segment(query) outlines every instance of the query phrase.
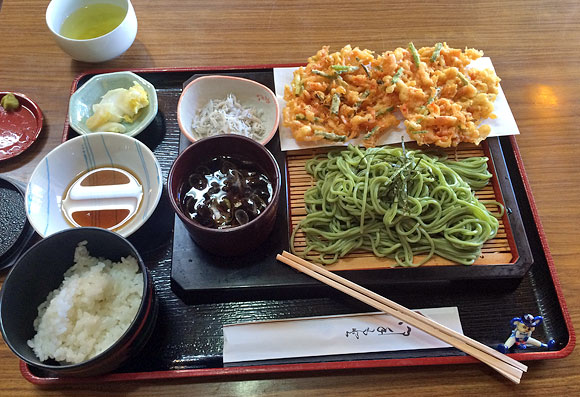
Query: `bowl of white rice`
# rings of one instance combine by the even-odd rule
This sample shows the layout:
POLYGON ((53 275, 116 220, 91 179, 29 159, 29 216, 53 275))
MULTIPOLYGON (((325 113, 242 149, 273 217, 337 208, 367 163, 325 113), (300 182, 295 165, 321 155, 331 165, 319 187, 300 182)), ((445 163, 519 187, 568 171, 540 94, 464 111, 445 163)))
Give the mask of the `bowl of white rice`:
POLYGON ((38 242, 21 256, 7 277, 0 292, 0 324, 3 338, 12 351, 27 364, 44 370, 56 376, 92 376, 112 371, 136 355, 146 344, 153 331, 157 316, 157 303, 149 273, 138 252, 128 240, 113 232, 98 228, 74 228, 56 233, 38 242))

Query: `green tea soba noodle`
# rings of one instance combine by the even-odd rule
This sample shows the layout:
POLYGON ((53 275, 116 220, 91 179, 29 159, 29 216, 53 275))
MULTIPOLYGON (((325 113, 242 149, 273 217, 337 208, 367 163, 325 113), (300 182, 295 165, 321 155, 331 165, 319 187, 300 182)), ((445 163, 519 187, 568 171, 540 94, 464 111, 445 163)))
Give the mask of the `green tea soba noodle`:
POLYGON ((496 235, 500 223, 475 196, 472 190, 484 187, 492 176, 487 169, 487 157, 475 157, 457 161, 452 161, 422 152, 389 147, 365 149, 350 145, 347 149, 333 151, 310 160, 306 164, 306 171, 316 179, 316 185, 305 192, 304 197, 307 215, 292 232, 291 245, 293 252, 303 257, 317 253, 317 257, 312 259, 324 264, 334 263, 340 258, 355 250, 368 251, 379 257, 393 258, 399 266, 420 266, 435 255, 466 265, 472 264, 480 254, 483 243, 496 235), (297 230, 303 231, 307 240, 304 251, 298 252, 293 248, 297 230), (426 255, 419 263, 414 262, 415 255, 426 255))

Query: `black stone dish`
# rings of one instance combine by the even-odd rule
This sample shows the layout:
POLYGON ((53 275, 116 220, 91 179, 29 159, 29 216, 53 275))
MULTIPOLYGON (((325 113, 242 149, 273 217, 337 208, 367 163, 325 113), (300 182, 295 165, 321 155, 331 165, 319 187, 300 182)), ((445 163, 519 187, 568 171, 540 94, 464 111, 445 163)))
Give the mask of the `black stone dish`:
POLYGON ((34 231, 27 219, 25 209, 24 199, 26 186, 22 183, 18 182, 7 177, 0 176, 0 270, 8 268, 13 265, 16 260, 26 247, 28 242, 33 238, 34 231))

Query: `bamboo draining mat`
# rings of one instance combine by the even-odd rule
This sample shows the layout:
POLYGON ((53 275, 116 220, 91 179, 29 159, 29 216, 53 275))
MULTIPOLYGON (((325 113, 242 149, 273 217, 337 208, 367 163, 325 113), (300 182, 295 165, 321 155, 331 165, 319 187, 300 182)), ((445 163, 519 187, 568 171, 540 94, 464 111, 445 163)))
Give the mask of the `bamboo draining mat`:
MULTIPOLYGON (((287 165, 288 169, 290 222, 293 230, 306 215, 304 203, 304 192, 314 185, 314 180, 305 170, 306 161, 318 154, 325 153, 333 149, 323 148, 287 152, 287 165)), ((513 256, 502 218, 496 237, 483 244, 481 256, 475 261, 474 265, 489 265, 508 264, 512 262, 513 256)), ((354 251, 334 264, 325 266, 328 270, 351 270, 374 269, 394 267, 396 263, 392 258, 379 258, 368 252, 360 251, 354 251)), ((478 156, 486 156, 484 148, 473 145, 460 146, 456 149, 444 149, 450 159, 461 159, 478 156)), ((496 192, 495 184, 490 183, 484 188, 476 191, 476 195, 479 200, 495 200, 500 201, 500 192, 496 192)), ((435 256, 422 266, 463 266, 438 256, 435 256)), ((304 235, 300 230, 295 237, 294 248, 297 253, 302 253, 306 244, 304 235)), ((499 214, 499 210, 496 205, 485 205, 491 213, 499 214)), ((415 263, 420 262, 423 256, 415 256, 415 263)), ((418 149, 413 144, 407 144, 408 149, 418 149)), ((309 260, 317 256, 311 253, 309 260)))

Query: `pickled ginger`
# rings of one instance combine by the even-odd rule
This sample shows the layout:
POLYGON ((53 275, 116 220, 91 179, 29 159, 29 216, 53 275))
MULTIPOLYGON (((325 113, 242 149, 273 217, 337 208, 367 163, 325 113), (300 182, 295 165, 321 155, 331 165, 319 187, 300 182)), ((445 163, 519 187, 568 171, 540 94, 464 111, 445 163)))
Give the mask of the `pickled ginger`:
POLYGON ((144 88, 135 81, 134 85, 128 89, 121 88, 110 90, 102 97, 100 103, 93 105, 93 115, 88 118, 86 122, 87 127, 93 131, 119 132, 122 133, 126 131, 126 127, 123 123, 133 123, 137 117, 140 110, 149 105, 148 97, 144 88))

